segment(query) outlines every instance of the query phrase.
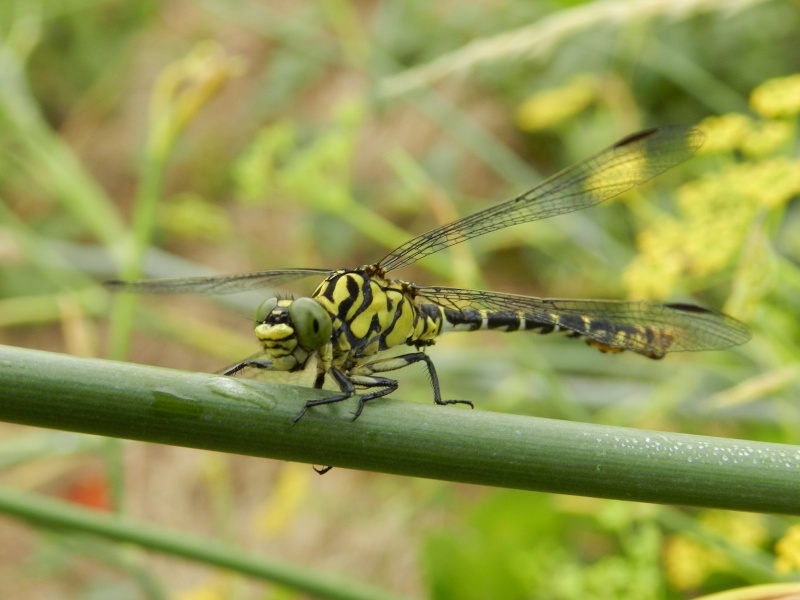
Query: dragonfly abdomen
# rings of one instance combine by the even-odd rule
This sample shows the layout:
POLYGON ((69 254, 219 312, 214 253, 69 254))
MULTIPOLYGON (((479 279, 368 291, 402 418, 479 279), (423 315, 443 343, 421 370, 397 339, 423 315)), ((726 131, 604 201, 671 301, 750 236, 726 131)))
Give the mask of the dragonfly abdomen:
POLYGON ((574 314, 543 313, 534 315, 523 311, 497 311, 470 308, 459 310, 440 308, 445 322, 441 332, 488 330, 509 332, 518 331, 535 331, 541 334, 563 332, 571 337, 584 338, 587 343, 602 351, 615 353, 630 350, 655 359, 663 358, 672 348, 676 333, 667 327, 657 327, 646 325, 621 323, 586 315, 574 314))
POLYGON ((464 309, 460 311, 444 308, 442 310, 444 321, 443 332, 450 331, 463 331, 490 330, 510 332, 514 331, 537 330, 541 333, 548 333, 560 329, 557 325, 539 320, 529 318, 525 313, 509 311, 494 311, 478 309, 464 309))

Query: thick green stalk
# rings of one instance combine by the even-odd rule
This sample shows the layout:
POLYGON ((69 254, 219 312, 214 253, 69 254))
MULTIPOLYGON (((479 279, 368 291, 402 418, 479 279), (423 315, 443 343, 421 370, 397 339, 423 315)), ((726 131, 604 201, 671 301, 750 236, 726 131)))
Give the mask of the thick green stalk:
POLYGON ((307 400, 324 396, 327 392, 239 379, 4 347, 0 347, 0 419, 17 423, 286 460, 512 488, 650 502, 800 515, 800 447, 794 446, 603 426, 500 414, 389 399, 370 403, 357 421, 351 419, 356 400, 312 409, 295 425, 290 424, 307 400))

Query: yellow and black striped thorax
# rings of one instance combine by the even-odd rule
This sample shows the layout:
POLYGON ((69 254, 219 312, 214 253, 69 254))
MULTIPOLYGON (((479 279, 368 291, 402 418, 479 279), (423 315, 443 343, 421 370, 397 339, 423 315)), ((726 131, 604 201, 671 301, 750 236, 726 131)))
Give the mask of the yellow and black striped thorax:
POLYGON ((333 328, 332 339, 334 364, 342 364, 347 368, 363 357, 367 357, 401 344, 428 345, 441 332, 444 314, 437 307, 432 310, 428 306, 422 311, 415 303, 415 289, 413 285, 400 280, 388 280, 373 265, 352 270, 338 270, 322 282, 311 296, 331 314, 333 328))

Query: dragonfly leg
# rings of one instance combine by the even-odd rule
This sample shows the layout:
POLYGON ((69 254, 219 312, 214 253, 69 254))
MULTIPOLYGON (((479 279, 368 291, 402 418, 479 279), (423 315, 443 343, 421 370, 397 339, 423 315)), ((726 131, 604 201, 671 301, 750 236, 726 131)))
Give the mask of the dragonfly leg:
POLYGON ((271 370, 274 368, 272 362, 267 360, 260 360, 248 359, 230 367, 221 374, 227 376, 233 375, 249 367, 261 369, 271 370))
POLYGON ((360 396, 358 408, 354 413, 353 421, 358 418, 363 410, 364 406, 368 401, 376 399, 394 392, 398 386, 398 382, 394 380, 385 377, 365 376, 354 375, 351 379, 357 386, 368 388, 375 387, 382 388, 360 396))
POLYGON ((331 367, 329 371, 333 378, 339 386, 342 393, 331 397, 317 400, 312 400, 307 402, 297 416, 292 420, 292 424, 297 423, 305 414, 309 408, 322 405, 340 402, 349 398, 356 394, 355 386, 352 380, 338 369, 331 367))
MULTIPOLYGON (((391 371, 405 367, 417 362, 424 362, 428 372, 434 395, 434 402, 439 405, 458 404, 464 404, 474 408, 473 403, 467 400, 442 400, 438 377, 433 362, 428 355, 423 352, 416 352, 378 360, 361 365, 352 370, 353 375, 352 380, 357 381, 358 376, 369 376, 374 373, 391 371)), ((391 390, 379 395, 385 395, 397 388, 397 383, 393 381, 394 385, 391 390)), ((380 396, 369 397, 365 396, 367 400, 380 396)), ((366 400, 362 399, 361 407, 366 400)), ((374 378, 382 380, 385 378, 374 378)))
POLYGON ((332 397, 308 401, 298 415, 293 419, 292 423, 299 421, 311 407, 340 402, 356 395, 356 387, 363 388, 381 388, 360 396, 358 408, 354 413, 353 421, 360 415, 366 402, 389 394, 397 389, 398 385, 396 381, 388 378, 362 375, 349 376, 338 369, 332 367, 329 372, 339 386, 342 393, 332 397))
MULTIPOLYGON (((352 379, 336 368, 331 368, 330 373, 340 387, 342 394, 329 398, 307 402, 301 411, 292 422, 294 424, 302 418, 310 407, 342 401, 354 395, 356 385, 368 387, 375 386, 382 386, 386 389, 381 389, 361 397, 353 421, 360 415, 366 401, 388 394, 397 389, 397 382, 386 378, 363 378, 363 382, 357 381, 359 378, 352 379)), ((321 468, 312 467, 320 476, 328 473, 333 467, 328 465, 321 468)), ((324 371, 317 379, 314 386, 321 389, 324 379, 324 371)))
POLYGON ((326 374, 324 370, 320 370, 317 374, 313 387, 316 389, 322 389, 324 384, 325 378, 325 374, 326 374))
POLYGON ((464 404, 474 408, 473 403, 467 400, 442 400, 441 395, 439 381, 433 362, 428 355, 423 352, 416 352, 378 360, 360 365, 352 369, 348 375, 336 368, 330 368, 329 372, 339 387, 342 393, 331 397, 317 400, 308 401, 292 422, 297 423, 311 407, 339 402, 356 395, 356 388, 378 388, 360 396, 358 406, 354 413, 354 420, 360 416, 366 403, 394 392, 398 386, 397 380, 378 376, 374 374, 396 370, 418 362, 424 362, 429 374, 434 396, 434 402, 439 405, 464 404))

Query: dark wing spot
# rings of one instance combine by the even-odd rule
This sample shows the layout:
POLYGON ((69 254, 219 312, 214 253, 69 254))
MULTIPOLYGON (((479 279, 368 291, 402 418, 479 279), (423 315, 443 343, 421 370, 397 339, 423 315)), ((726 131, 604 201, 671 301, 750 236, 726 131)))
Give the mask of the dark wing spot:
POLYGON ((632 134, 626 137, 614 144, 613 148, 619 148, 646 138, 652 135, 657 132, 657 129, 653 128, 632 134))
POLYGON ((670 304, 666 304, 665 306, 672 309, 679 310, 685 312, 691 312, 703 314, 710 314, 715 312, 713 311, 696 305, 679 303, 672 303, 670 304))

